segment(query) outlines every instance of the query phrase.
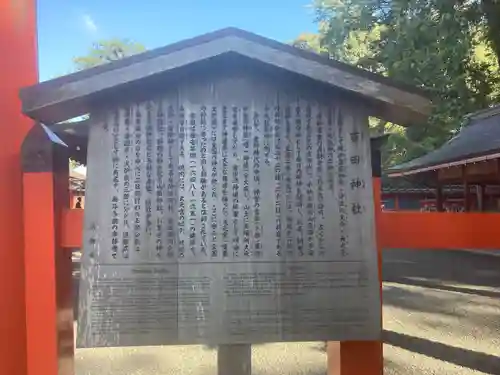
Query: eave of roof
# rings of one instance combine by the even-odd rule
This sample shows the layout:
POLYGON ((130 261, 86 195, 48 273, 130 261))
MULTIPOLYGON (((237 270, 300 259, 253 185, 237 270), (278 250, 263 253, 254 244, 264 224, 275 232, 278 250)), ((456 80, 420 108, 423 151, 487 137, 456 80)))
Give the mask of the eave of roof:
MULTIPOLYGON (((500 159, 500 150, 490 154, 467 158, 454 161, 417 168, 411 169, 403 169, 399 171, 393 169, 389 170, 388 175, 390 177, 395 177, 408 176, 421 173, 432 171, 436 171, 440 169, 448 168, 452 167, 481 162, 494 159, 500 159)), ((404 168, 404 164, 400 166, 404 168)))
POLYGON ((341 63, 320 55, 234 28, 227 28, 117 61, 48 81, 22 89, 20 94, 23 104, 23 112, 34 119, 47 124, 59 122, 88 113, 91 100, 96 94, 105 94, 111 97, 113 93, 136 82, 161 75, 169 74, 180 68, 217 57, 233 54, 238 54, 258 63, 264 64, 326 84, 375 102, 374 115, 404 125, 421 122, 425 120, 430 110, 431 103, 422 90, 408 87, 376 74, 341 63))
POLYGON ((459 133, 449 141, 439 148, 425 155, 389 169, 387 174, 391 177, 395 177, 409 175, 477 162, 493 159, 500 158, 500 106, 473 113, 467 116, 470 123, 463 127, 459 133))

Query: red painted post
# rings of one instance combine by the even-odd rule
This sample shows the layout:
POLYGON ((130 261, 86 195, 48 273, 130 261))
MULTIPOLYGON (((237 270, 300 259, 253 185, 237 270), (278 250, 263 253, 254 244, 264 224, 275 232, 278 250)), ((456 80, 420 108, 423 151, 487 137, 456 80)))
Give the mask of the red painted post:
POLYGON ((74 375, 73 309, 72 294, 72 272, 71 251, 63 249, 60 245, 62 237, 61 225, 63 213, 69 206, 69 162, 65 146, 53 142, 42 127, 37 125, 30 131, 23 144, 22 150, 23 160, 23 198, 25 249, 26 320, 27 334, 27 375, 74 375))
POLYGON ((37 65, 35 0, 5 0, 0 2, 0 49, 2 53, 0 60, 0 139, 2 143, 0 150, 0 302, 0 373, 7 375, 26 375, 26 338, 24 268, 22 207, 22 192, 20 150, 21 144, 33 122, 22 115, 18 92, 21 87, 34 84, 38 81, 37 65))
MULTIPOLYGON (((383 375, 383 341, 349 341, 340 343, 340 375, 383 375)), ((377 233, 377 246, 379 274, 380 292, 382 297, 382 256, 381 241, 380 237, 381 233, 380 229, 381 207, 381 181, 380 177, 374 177, 373 181, 376 229, 377 233)), ((379 308, 382 309, 382 299, 381 299, 379 308)))

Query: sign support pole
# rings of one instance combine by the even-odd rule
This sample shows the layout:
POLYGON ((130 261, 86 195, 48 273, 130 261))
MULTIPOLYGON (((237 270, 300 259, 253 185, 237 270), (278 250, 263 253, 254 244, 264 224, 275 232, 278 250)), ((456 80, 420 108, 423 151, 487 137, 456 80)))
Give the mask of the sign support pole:
MULTIPOLYGON (((383 366, 383 340, 378 341, 348 341, 340 343, 340 375, 356 375, 360 374, 367 375, 382 375, 384 371, 383 366)), ((382 298, 381 265, 381 253, 380 240, 378 235, 379 231, 378 228, 380 224, 381 206, 381 182, 380 177, 373 176, 373 181, 375 212, 377 235, 377 245, 378 261, 381 296, 382 298)), ((379 307, 382 308, 382 300, 379 307)))
MULTIPOLYGON (((384 371, 383 360, 383 340, 378 341, 361 341, 329 342, 327 346, 327 357, 328 375, 382 375, 384 371)), ((382 309, 382 242, 380 236, 382 232, 380 227, 382 210, 381 209, 381 175, 382 171, 381 160, 381 153, 380 149, 385 141, 385 137, 371 140, 371 157, 374 205, 376 238, 376 246, 378 265, 380 296, 380 309, 382 309)))
POLYGON ((18 91, 22 87, 34 84, 38 81, 36 38, 36 4, 34 0, 0 1, 0 49, 4 52, 0 60, 0 138, 2 142, 0 149, 0 295, 0 364, 2 374, 17 375, 25 375, 27 370, 25 300, 22 206, 22 192, 20 150, 21 144, 32 124, 31 120, 22 114, 18 91))
POLYGON ((218 362, 218 375, 251 375, 251 344, 234 344, 232 345, 219 345, 218 348, 217 358, 218 362))

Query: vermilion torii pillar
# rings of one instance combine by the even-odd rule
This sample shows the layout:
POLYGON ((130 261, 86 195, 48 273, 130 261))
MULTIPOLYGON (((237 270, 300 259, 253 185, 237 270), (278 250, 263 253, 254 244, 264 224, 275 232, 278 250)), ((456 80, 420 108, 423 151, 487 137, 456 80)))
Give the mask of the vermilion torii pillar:
POLYGON ((21 144, 32 124, 31 120, 22 114, 18 92, 21 87, 36 83, 38 79, 36 40, 36 0, 2 0, 0 4, 0 49, 2 53, 0 60, 0 139, 2 143, 0 147, 0 333, 0 373, 8 375, 25 375, 27 362, 25 309, 23 233, 21 167, 20 156, 21 144))

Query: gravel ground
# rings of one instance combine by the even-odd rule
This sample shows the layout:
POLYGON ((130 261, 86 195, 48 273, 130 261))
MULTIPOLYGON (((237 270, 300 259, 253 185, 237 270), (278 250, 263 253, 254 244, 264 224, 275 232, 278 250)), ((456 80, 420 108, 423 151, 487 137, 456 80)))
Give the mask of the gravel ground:
POLYGON ((500 374, 500 258, 489 255, 473 254, 468 252, 391 250, 385 252, 383 268, 384 280, 384 331, 386 370, 386 375, 447 374, 467 375, 478 374, 500 374))
MULTIPOLYGON (((391 250, 384 252, 384 307, 385 375, 450 374, 464 375, 487 374, 500 375, 500 257, 467 252, 391 250)), ((216 351, 200 346, 178 346, 174 347, 154 347, 99 349, 78 349, 76 353, 76 375, 216 375, 216 351)), ((320 343, 259 344, 253 348, 252 357, 253 375, 324 375, 326 371, 326 356, 320 343)))
MULTIPOLYGON (((216 351, 200 346, 179 346, 175 347, 156 347, 108 349, 79 349, 76 356, 77 375, 165 375, 175 374, 190 375, 216 375, 216 351)), ((297 375, 324 375, 326 370, 325 355, 321 350, 321 343, 300 343, 296 344, 267 344, 254 347, 252 353, 253 375, 274 375, 278 374, 297 375)))

